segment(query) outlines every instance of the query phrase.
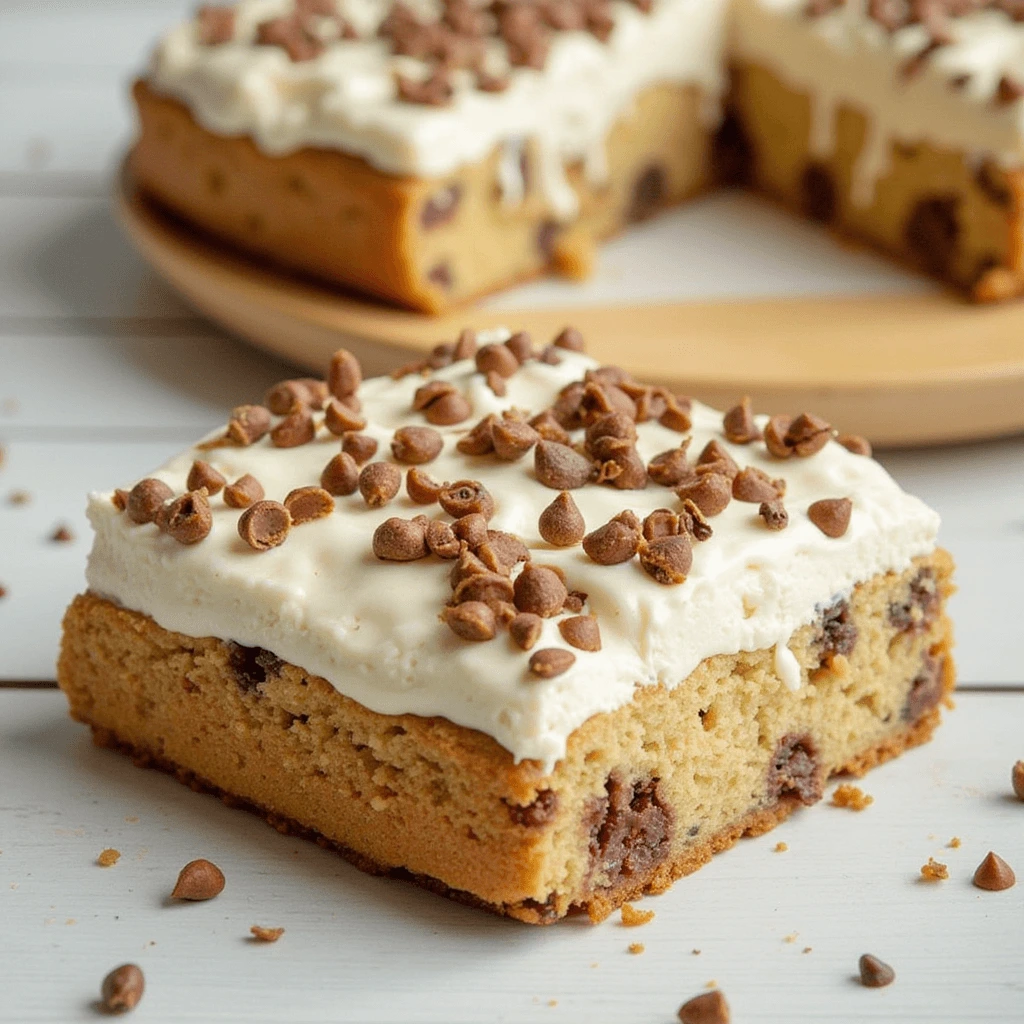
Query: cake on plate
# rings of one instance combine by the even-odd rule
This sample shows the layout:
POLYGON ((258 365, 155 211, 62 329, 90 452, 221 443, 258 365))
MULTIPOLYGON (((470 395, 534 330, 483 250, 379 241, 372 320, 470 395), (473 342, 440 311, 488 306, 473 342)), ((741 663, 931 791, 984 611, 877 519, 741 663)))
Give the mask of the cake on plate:
POLYGON ((58 676, 75 718, 91 726, 96 740, 262 814, 281 830, 316 838, 367 870, 408 878, 462 901, 536 924, 583 912, 596 919, 643 893, 660 891, 744 835, 765 832, 799 806, 816 802, 831 774, 863 771, 930 736, 954 679, 945 600, 952 590, 950 558, 936 544, 938 515, 897 487, 860 438, 845 436, 811 413, 763 414, 744 399, 724 414, 587 358, 577 331, 567 329, 542 349, 521 333, 464 334, 389 378, 363 380, 358 362, 344 349, 333 357, 328 378, 283 381, 258 404, 235 408, 227 424, 131 487, 90 495, 89 514, 95 533, 85 592, 67 610, 58 676))
POLYGON ((129 160, 130 175, 141 191, 194 226, 251 254, 400 305, 435 313, 547 270, 581 278, 591 267, 597 241, 722 182, 745 183, 836 229, 885 249, 980 300, 1008 299, 1024 286, 1021 207, 1023 40, 1018 0, 973 4, 824 0, 243 0, 233 7, 206 7, 165 36, 134 92, 141 130, 129 160))

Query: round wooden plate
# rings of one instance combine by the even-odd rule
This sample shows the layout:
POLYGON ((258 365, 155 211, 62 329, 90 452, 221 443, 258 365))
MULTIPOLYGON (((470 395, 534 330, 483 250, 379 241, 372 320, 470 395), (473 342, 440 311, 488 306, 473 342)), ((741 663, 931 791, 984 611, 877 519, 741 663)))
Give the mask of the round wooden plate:
POLYGON ((525 329, 545 341, 570 322, 584 332, 590 353, 601 361, 622 365, 644 381, 663 384, 723 408, 748 393, 758 411, 785 412, 813 411, 848 432, 862 433, 878 445, 917 445, 966 440, 1024 431, 1024 302, 978 307, 937 291, 905 291, 879 295, 783 297, 503 309, 472 307, 448 316, 434 317, 379 305, 270 269, 203 238, 157 210, 122 181, 114 194, 117 213, 126 230, 152 267, 202 313, 254 344, 318 372, 323 370, 332 351, 343 344, 357 353, 369 372, 384 372, 424 352, 439 341, 454 339, 463 327, 525 329))

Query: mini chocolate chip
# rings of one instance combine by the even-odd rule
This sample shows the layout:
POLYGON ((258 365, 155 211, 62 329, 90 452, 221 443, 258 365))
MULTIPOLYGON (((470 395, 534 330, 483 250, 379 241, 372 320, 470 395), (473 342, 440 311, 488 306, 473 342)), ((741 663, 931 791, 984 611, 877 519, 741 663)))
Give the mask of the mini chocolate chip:
POLYGON ((210 5, 203 5, 197 11, 197 24, 199 39, 203 45, 214 46, 228 42, 234 37, 235 19, 235 12, 233 8, 210 5))
POLYGON ((462 581, 470 576, 486 573, 489 571, 487 566, 469 549, 468 545, 462 545, 458 559, 449 574, 449 583, 454 590, 462 581))
POLYGON ((392 463, 374 462, 365 466, 359 474, 358 487, 366 503, 371 507, 382 507, 395 497, 401 487, 402 477, 400 469, 392 463))
POLYGON ((424 415, 428 422, 435 425, 452 425, 465 421, 472 413, 472 408, 467 398, 455 389, 442 395, 430 403, 424 410, 424 415))
POLYGON ((126 503, 126 511, 129 518, 138 525, 153 522, 167 500, 173 497, 173 491, 167 484, 160 480, 153 478, 145 478, 134 486, 129 493, 126 503))
POLYGON ((243 512, 238 522, 238 532, 240 537, 256 551, 265 551, 278 546, 284 542, 290 529, 291 523, 290 514, 283 504, 274 501, 262 500, 252 504, 243 512))
POLYGON ((582 333, 576 328, 571 326, 567 326, 554 338, 552 344, 557 348, 581 353, 585 351, 585 342, 582 333))
POLYGON ((243 405, 233 409, 226 430, 226 440, 233 444, 241 446, 249 446, 262 438, 270 429, 272 420, 269 410, 259 405, 243 405))
POLYGON ((557 348, 553 344, 545 346, 537 357, 539 361, 547 365, 557 366, 561 364, 562 358, 558 353, 557 348))
POLYGON ((488 414, 474 426, 470 432, 459 439, 455 448, 462 454, 473 456, 479 456, 491 453, 494 449, 493 442, 493 427, 498 418, 493 414, 488 414))
POLYGON ((707 472, 691 482, 685 482, 676 489, 677 495, 682 499, 692 501, 704 516, 712 517, 719 514, 727 507, 732 496, 731 484, 728 477, 716 472, 707 472))
POLYGON ((300 446, 312 441, 315 435, 315 427, 312 415, 308 407, 302 406, 295 409, 271 430, 271 439, 273 446, 281 448, 290 448, 300 446))
POLYGON ((1013 887, 1016 881, 1015 874, 1009 864, 995 853, 990 851, 979 865, 974 874, 972 881, 976 887, 989 891, 1002 891, 1013 887))
POLYGON ((431 369, 439 369, 451 365, 454 360, 454 355, 455 347, 454 343, 439 343, 432 348, 430 355, 427 360, 427 366, 431 369))
POLYGON ((580 543, 586 531, 584 519, 576 503, 567 491, 562 491, 541 513, 538 522, 538 526, 541 537, 549 543, 559 547, 569 547, 580 543))
POLYGON ((658 421, 661 426, 677 432, 684 433, 690 430, 692 426, 692 422, 689 409, 680 404, 673 395, 668 402, 665 411, 658 417, 658 421))
POLYGON ((473 358, 475 354, 477 346, 477 337, 476 332, 470 329, 463 329, 460 333, 455 345, 453 356, 454 360, 461 360, 473 358))
POLYGON ((475 356, 476 369, 483 374, 492 371, 505 378, 512 376, 519 367, 519 361, 511 350, 503 344, 494 343, 485 345, 478 349, 475 356))
POLYGON ((495 608, 505 603, 512 603, 514 595, 513 584, 505 575, 484 570, 486 571, 470 573, 460 580, 454 589, 452 601, 456 604, 468 601, 481 601, 495 608))
POLYGON ((359 475, 359 466, 349 453, 343 452, 334 456, 327 464, 321 474, 320 481, 321 486, 330 494, 343 496, 354 494, 358 487, 359 475))
POLYGON ((530 551, 522 541, 514 535, 500 531, 489 530, 485 541, 476 548, 476 555, 492 570, 507 575, 519 561, 530 561, 530 551))
POLYGON ((441 615, 443 619, 456 635, 465 640, 481 642, 493 639, 496 633, 496 620, 494 611, 485 603, 478 601, 467 601, 457 605, 446 607, 441 615))
POLYGON ((647 467, 633 443, 622 439, 611 437, 602 437, 593 444, 593 456, 599 462, 596 483, 610 483, 618 489, 640 490, 646 488, 648 477, 647 467))
POLYGON ((327 379, 327 385, 330 392, 335 398, 344 399, 356 393, 362 381, 362 370, 359 362, 353 354, 344 348, 340 348, 332 356, 330 361, 327 379))
POLYGON ((429 552, 427 547, 425 523, 421 516, 411 521, 392 516, 380 524, 375 530, 372 540, 372 551, 378 559, 391 561, 406 562, 426 557, 429 552))
POLYGON ((582 543, 584 550, 590 559, 602 565, 614 565, 630 560, 638 551, 643 536, 634 514, 631 522, 624 512, 584 537, 582 543))
POLYGON ((555 420, 566 430, 572 430, 583 426, 581 411, 581 401, 584 391, 584 384, 576 380, 567 385, 560 390, 555 402, 551 407, 550 411, 555 420))
POLYGON ((545 679, 552 678, 562 674, 574 664, 576 659, 572 652, 561 648, 546 648, 536 652, 529 658, 529 669, 532 674, 545 679))
POLYGON ((728 1004, 723 994, 718 989, 699 995, 689 1000, 680 1007, 677 1014, 681 1024, 729 1024, 731 1018, 728 1004))
POLYGON ((596 618, 591 615, 576 615, 559 621, 558 627, 563 639, 571 646, 584 651, 595 652, 601 650, 601 642, 599 626, 596 618))
POLYGON ((114 490, 111 496, 111 502, 116 509, 120 512, 125 512, 127 508, 127 503, 130 495, 130 491, 118 488, 114 490))
POLYGON ((713 534, 713 530, 702 512, 692 500, 684 498, 680 518, 684 525, 687 533, 694 539, 701 542, 709 540, 713 534))
POLYGON ((761 437, 761 432, 755 424, 750 396, 745 396, 739 403, 728 410, 723 417, 723 430, 727 440, 736 444, 747 444, 757 440, 761 437))
POLYGON ((1024 760, 1015 762, 1011 772, 1011 781, 1013 790, 1018 799, 1024 801, 1024 760))
POLYGON ((624 440, 630 443, 635 443, 637 436, 635 420, 624 411, 613 411, 604 414, 591 421, 585 432, 585 443, 589 451, 601 438, 608 437, 624 440))
POLYGON ((191 468, 187 480, 187 488, 192 491, 205 488, 208 495, 212 496, 218 493, 223 489, 227 482, 224 476, 216 470, 207 462, 200 460, 195 460, 191 468))
POLYGON ((422 385, 415 391, 412 402, 412 411, 423 411, 434 401, 442 396, 457 390, 454 385, 447 381, 434 379, 422 385))
POLYGON ((836 441, 850 452, 857 455, 868 457, 872 457, 872 447, 869 441, 860 435, 850 434, 842 434, 836 437, 836 441))
POLYGON ((717 472, 728 477, 731 481, 739 473, 739 466, 721 443, 716 440, 710 440, 696 459, 695 471, 699 473, 708 471, 717 472), (703 469, 710 466, 709 470, 703 469))
POLYGON ((376 453, 379 446, 377 440, 370 435, 354 432, 349 432, 342 436, 342 451, 351 456, 358 465, 362 465, 368 462, 376 453))
POLYGON ((176 499, 160 512, 158 523, 161 530, 183 545, 191 545, 202 541, 212 530, 212 514, 206 494, 202 489, 185 493, 176 499))
POLYGON ((495 455, 505 461, 515 461, 522 457, 536 444, 541 440, 540 436, 534 428, 523 422, 512 419, 504 419, 494 423, 492 430, 492 439, 495 455))
POLYGON ((847 497, 839 499, 822 499, 811 504, 807 510, 808 517, 825 535, 831 538, 839 538, 845 534, 849 525, 853 503, 847 497))
POLYGON ((429 505, 437 502, 443 485, 424 472, 414 467, 407 472, 406 479, 406 491, 410 499, 417 504, 429 505))
POLYGON ((832 437, 832 426, 824 420, 812 414, 803 413, 792 420, 785 435, 784 442, 791 453, 799 457, 807 457, 820 451, 832 437))
POLYGON ((875 988, 885 987, 895 981, 895 973, 892 967, 870 954, 864 954, 859 959, 858 965, 861 984, 866 987, 875 988))
POLYGON ((421 211, 420 218, 421 225, 426 231, 450 222, 455 216, 460 202, 463 188, 457 183, 452 183, 440 189, 428 198, 421 211))
MULTIPOLYGON (((123 964, 106 975, 101 985, 101 1004, 104 1011, 110 1014, 120 1014, 133 1010, 138 1004, 143 996, 145 985, 143 973, 139 967, 133 964, 123 964)), ((233 10, 229 13, 233 16, 233 10)))
POLYGON ((780 499, 775 499, 761 503, 758 511, 767 528, 772 531, 779 531, 787 527, 789 520, 788 513, 780 499))
POLYGON ((519 611, 530 612, 545 618, 552 617, 561 611, 568 593, 567 589, 563 581, 555 571, 550 568, 528 564, 516 579, 514 585, 514 603, 519 611))
POLYGON ((215 864, 205 859, 196 859, 185 865, 180 871, 170 898, 191 901, 205 901, 213 898, 221 893, 225 886, 225 878, 222 872, 215 864))
POLYGON ((431 520, 426 523, 426 542, 429 549, 432 553, 443 559, 450 560, 458 557, 461 549, 461 544, 450 524, 435 520, 431 520))
POLYGON ((392 452, 396 461, 409 464, 423 464, 434 460, 443 449, 443 439, 440 433, 431 427, 417 426, 405 426, 396 430, 391 445, 392 452))
POLYGON ((323 487, 313 486, 307 486, 294 489, 286 496, 283 503, 290 513, 292 525, 295 526, 328 516, 334 511, 335 503, 329 491, 323 487))
POLYGON ((74 541, 74 535, 70 528, 65 525, 60 525, 54 529, 50 536, 51 541, 57 543, 69 543, 74 541))
POLYGON ((772 502, 779 498, 784 487, 783 481, 774 480, 757 467, 749 466, 739 472, 733 480, 732 485, 732 495, 736 500, 758 504, 772 502))
POLYGON ((641 545, 639 552, 641 566, 656 582, 667 585, 681 584, 685 581, 692 565, 692 547, 688 534, 684 533, 676 536, 662 537, 641 545))
POLYGON ((654 482, 662 486, 673 488, 688 480, 693 481, 696 477, 695 471, 687 459, 687 443, 679 447, 660 453, 651 460, 647 467, 647 473, 654 482))
POLYGON ((492 370, 488 370, 485 375, 485 379, 488 387, 497 397, 504 397, 507 393, 507 386, 506 379, 496 372, 492 370))
POLYGON ((509 632, 514 643, 523 650, 527 651, 533 648, 539 639, 542 631, 543 621, 539 615, 522 611, 516 615, 509 624, 509 632))
POLYGON ((684 523, 678 514, 668 509, 662 508, 653 511, 643 520, 642 533, 645 540, 649 542, 665 537, 675 536, 686 530, 684 523))
POLYGON ((478 513, 489 519, 494 515, 495 503, 489 492, 478 480, 460 480, 444 487, 438 498, 442 508, 450 515, 457 519, 473 513, 478 513))
POLYGON ((233 508, 246 508, 264 497, 264 489, 258 480, 250 474, 245 474, 233 483, 228 485, 224 488, 223 499, 226 505, 233 508))
POLYGON ((333 435, 342 436, 347 433, 364 429, 367 423, 366 418, 353 410, 343 402, 333 397, 326 402, 324 409, 324 425, 333 435))
POLYGON ((590 479, 595 471, 591 461, 568 446, 555 442, 542 440, 534 447, 534 461, 536 477, 543 485, 556 490, 569 490, 581 487, 590 479))
POLYGON ((612 383, 590 380, 585 385, 579 401, 581 419, 587 426, 599 418, 613 412, 620 412, 635 421, 636 415, 636 403, 623 389, 612 383))
POLYGON ((264 398, 264 404, 274 415, 285 416, 297 406, 306 405, 312 408, 321 408, 327 395, 327 389, 324 383, 310 378, 281 381, 268 390, 264 398))
POLYGON ((506 347, 511 351, 520 364, 524 363, 535 356, 532 338, 528 332, 524 331, 517 331, 505 343, 506 347))
POLYGON ((537 432, 543 440, 550 441, 566 445, 570 444, 570 437, 566 430, 561 426, 550 410, 544 410, 543 412, 533 417, 528 422, 537 432))
POLYGON ((458 518, 453 525, 453 530, 456 537, 469 545, 470 549, 474 550, 487 541, 488 533, 487 517, 479 513, 470 513, 458 518))

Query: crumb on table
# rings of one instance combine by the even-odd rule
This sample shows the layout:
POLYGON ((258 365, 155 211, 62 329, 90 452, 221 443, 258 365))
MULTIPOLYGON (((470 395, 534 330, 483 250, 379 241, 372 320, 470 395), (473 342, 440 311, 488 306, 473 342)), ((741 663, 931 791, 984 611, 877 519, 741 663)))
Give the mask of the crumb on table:
POLYGON ((863 792, 859 787, 849 784, 840 784, 833 793, 831 802, 834 806, 857 811, 862 811, 873 802, 873 797, 863 792))
POLYGON ((285 929, 282 927, 270 928, 257 925, 254 925, 249 929, 253 937, 257 942, 265 942, 269 943, 276 942, 284 933, 285 929))
POLYGON ((962 844, 962 840, 959 836, 955 836, 950 839, 948 846, 951 848, 960 848, 962 844))
POLYGON ((627 927, 632 927, 646 924, 652 920, 655 916, 654 910, 639 910, 628 903, 624 903, 621 908, 621 924, 627 927))
POLYGON ((922 878, 927 881, 935 881, 948 879, 949 874, 947 865, 939 862, 930 856, 928 862, 920 867, 920 871, 922 878))
POLYGON ((788 844, 781 841, 776 844, 774 848, 774 852, 779 853, 788 851, 788 844))
POLYGON ((108 848, 101 851, 97 858, 97 864, 102 867, 110 867, 117 863, 121 856, 120 850, 112 848, 108 848))
POLYGON ((644 953, 645 949, 645 945, 643 943, 635 942, 628 945, 628 951, 630 954, 637 955, 644 953))

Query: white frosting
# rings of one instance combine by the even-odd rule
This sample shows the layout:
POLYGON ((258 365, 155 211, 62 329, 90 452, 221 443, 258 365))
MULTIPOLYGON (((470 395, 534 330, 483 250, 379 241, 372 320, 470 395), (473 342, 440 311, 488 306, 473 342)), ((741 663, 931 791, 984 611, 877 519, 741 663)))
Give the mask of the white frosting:
MULTIPOLYGON (((514 67, 507 91, 489 94, 470 87, 468 75, 453 75, 456 93, 452 104, 439 108, 397 101, 395 72, 419 79, 427 74, 424 62, 390 53, 388 43, 374 34, 391 0, 343 0, 338 6, 360 32, 360 39, 333 41, 316 59, 295 63, 278 47, 252 45, 258 23, 292 12, 294 0, 242 0, 237 9, 235 41, 208 47, 199 42, 195 23, 180 24, 163 39, 154 56, 149 82, 154 89, 184 101, 201 124, 219 135, 249 135, 266 154, 283 154, 308 146, 337 149, 363 157, 386 173, 438 176, 481 159, 506 140, 532 138, 537 142, 541 165, 539 179, 555 215, 568 220, 577 213, 577 199, 563 171, 567 163, 582 160, 589 180, 600 185, 607 177, 603 142, 610 128, 646 86, 662 82, 698 83, 709 101, 707 116, 713 122, 723 81, 721 57, 725 0, 658 0, 648 15, 623 0, 613 2, 614 28, 607 43, 582 30, 555 34, 544 71, 514 67)), ((488 58, 499 68, 505 65, 504 44, 495 38, 488 58)), ((514 199, 522 183, 506 182, 508 168, 502 169, 505 195, 514 199)), ((427 17, 437 14, 429 0, 416 5, 427 17)))
POLYGON ((1015 22, 1002 11, 980 10, 949 21, 954 42, 934 50, 912 75, 905 75, 906 64, 928 46, 929 35, 920 23, 890 33, 867 15, 864 0, 849 0, 831 13, 812 18, 805 16, 807 0, 735 0, 728 46, 734 56, 767 67, 789 87, 809 95, 811 101, 810 152, 821 160, 833 155, 838 109, 842 104, 864 112, 868 130, 853 171, 851 199, 860 206, 871 205, 876 181, 888 171, 892 140, 930 144, 978 159, 989 158, 1004 166, 1019 164, 1024 154, 1024 105, 1019 101, 999 106, 994 101, 999 81, 1005 75, 1024 84, 1024 23, 1015 22), (959 89, 951 81, 961 75, 971 76, 959 89))
MULTIPOLYGON (((568 352, 557 368, 530 361, 508 381, 508 397, 497 399, 468 360, 438 372, 467 393, 475 413, 468 423, 443 429, 445 450, 426 470, 438 480, 480 479, 498 504, 491 527, 518 534, 532 550, 534 562, 562 567, 570 588, 584 591, 599 623, 604 648, 598 653, 577 652, 574 667, 552 680, 538 681, 527 672, 529 655, 513 645, 506 631, 485 644, 459 640, 437 617, 450 595, 450 563, 433 557, 413 563, 382 563, 371 552, 372 532, 387 517, 443 512, 414 505, 402 494, 382 509, 369 509, 359 495, 338 498, 334 515, 293 528, 284 545, 262 554, 250 550, 237 535, 238 513, 213 497, 213 532, 196 546, 184 547, 151 525, 136 526, 103 494, 91 494, 88 513, 96 533, 87 573, 91 590, 151 616, 166 629, 260 646, 328 680, 343 693, 379 713, 437 715, 491 735, 518 759, 535 758, 550 768, 565 752, 568 735, 591 716, 627 704, 638 685, 678 685, 708 656, 775 647, 775 671, 789 688, 800 686, 800 670, 785 641, 836 596, 877 573, 904 568, 934 547, 939 516, 900 489, 879 464, 832 443, 813 458, 774 462, 760 444, 727 447, 740 465, 755 465, 786 479, 790 526, 781 532, 768 532, 753 505, 734 501, 713 521, 714 537, 694 547, 692 571, 684 584, 666 587, 651 580, 637 562, 605 567, 590 561, 581 548, 553 549, 538 536, 538 516, 557 494, 535 480, 531 455, 516 463, 459 455, 454 444, 480 416, 509 407, 538 411, 551 403, 557 390, 595 364, 568 352), (814 499, 842 496, 854 499, 850 528, 841 539, 827 539, 807 518, 806 509, 814 499)), ((154 474, 181 493, 193 458, 204 457, 231 480, 249 471, 262 482, 270 499, 282 500, 292 488, 316 483, 339 441, 321 429, 315 442, 293 449, 274 449, 266 438, 252 447, 186 451, 154 474)), ((383 377, 365 382, 360 393, 371 434, 380 440, 379 458, 388 458, 394 428, 423 419, 410 411, 413 392, 424 381, 415 375, 396 382, 383 377)), ((661 486, 629 492, 592 484, 572 493, 591 531, 628 506, 642 516, 658 507, 679 507, 674 493, 661 486)), ((651 422, 640 425, 638 447, 645 460, 680 443, 680 435, 651 422)), ((695 404, 692 454, 712 438, 722 439, 720 413, 695 404)), ((566 646, 553 619, 548 619, 537 648, 566 646)))

